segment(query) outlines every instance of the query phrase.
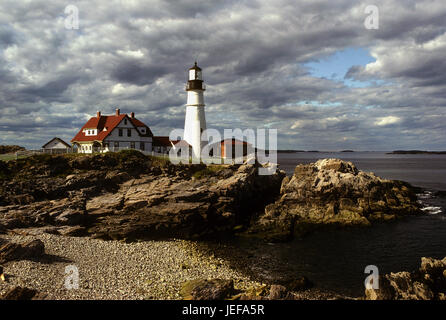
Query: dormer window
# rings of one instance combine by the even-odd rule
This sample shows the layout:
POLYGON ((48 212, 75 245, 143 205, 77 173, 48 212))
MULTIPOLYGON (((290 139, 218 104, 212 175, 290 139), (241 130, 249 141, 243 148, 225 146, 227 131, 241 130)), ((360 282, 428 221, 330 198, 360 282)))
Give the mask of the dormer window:
POLYGON ((86 136, 92 136, 97 135, 97 129, 84 129, 83 131, 86 136))

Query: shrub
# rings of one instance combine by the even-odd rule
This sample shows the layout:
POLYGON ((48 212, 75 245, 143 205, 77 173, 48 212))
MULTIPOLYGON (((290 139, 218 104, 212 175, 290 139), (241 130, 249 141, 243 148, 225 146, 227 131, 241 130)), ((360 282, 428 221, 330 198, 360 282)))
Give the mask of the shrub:
POLYGON ((215 176, 222 170, 226 168, 224 166, 214 165, 211 166, 207 166, 202 169, 198 170, 199 171, 194 172, 192 176, 197 179, 203 179, 205 178, 215 176))

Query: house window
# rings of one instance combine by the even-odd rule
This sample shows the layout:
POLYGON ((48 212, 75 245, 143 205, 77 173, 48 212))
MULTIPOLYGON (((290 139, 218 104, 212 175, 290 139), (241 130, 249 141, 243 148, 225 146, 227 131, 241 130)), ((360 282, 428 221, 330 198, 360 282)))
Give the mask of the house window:
POLYGON ((123 129, 119 129, 119 136, 122 137, 123 135, 123 129))
POLYGON ((130 148, 133 149, 135 149, 135 142, 131 142, 130 144, 130 148))
POLYGON ((125 125, 127 125, 127 119, 125 119, 124 122, 125 125))
POLYGON ((119 142, 114 142, 114 146, 115 148, 119 148, 119 142))
POLYGON ((144 142, 140 142, 140 150, 144 151, 145 150, 145 146, 144 142))
POLYGON ((131 137, 131 129, 127 129, 127 136, 130 137, 131 137))

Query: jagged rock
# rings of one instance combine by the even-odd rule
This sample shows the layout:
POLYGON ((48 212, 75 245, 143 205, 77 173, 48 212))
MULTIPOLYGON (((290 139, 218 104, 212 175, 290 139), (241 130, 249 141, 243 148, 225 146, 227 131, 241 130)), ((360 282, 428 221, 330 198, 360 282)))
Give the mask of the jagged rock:
POLYGON ((63 225, 76 225, 83 224, 86 218, 83 210, 69 209, 67 209, 62 213, 55 218, 54 220, 56 224, 63 225))
POLYGON ((312 287, 313 283, 306 277, 305 276, 301 276, 301 277, 290 279, 283 281, 283 285, 291 291, 299 291, 308 289, 312 287))
POLYGON ((268 298, 270 300, 277 300, 284 299, 288 296, 288 292, 287 288, 281 285, 271 285, 270 290, 270 292, 268 298))
POLYGON ((12 243, 8 242, 9 243, 3 244, 0 248, 0 263, 3 263, 14 260, 31 259, 38 258, 44 254, 45 250, 43 242, 40 240, 36 239, 23 244, 12 243))
POLYGON ((14 234, 17 234, 27 236, 35 236, 45 234, 59 234, 59 227, 53 226, 43 226, 45 227, 28 228, 18 229, 14 229, 12 230, 14 234))
POLYGON ((11 288, 2 295, 0 296, 0 300, 43 300, 47 299, 47 295, 43 293, 37 291, 37 290, 25 287, 16 286, 11 288))
POLYGON ((423 257, 421 260, 421 267, 416 271, 411 273, 406 271, 396 273, 392 273, 379 277, 379 289, 366 289, 365 292, 366 299, 371 300, 444 300, 446 296, 446 258, 439 260, 423 257))
POLYGON ((106 193, 88 200, 86 206, 89 215, 98 215, 97 221, 87 231, 96 238, 111 239, 155 239, 176 237, 181 238, 195 238, 213 235, 219 232, 232 231, 233 227, 251 215, 254 208, 260 207, 268 201, 272 201, 273 197, 278 194, 281 181, 284 175, 283 171, 278 171, 272 176, 259 176, 255 165, 244 165, 234 169, 233 174, 226 179, 219 179, 215 182, 208 179, 200 179, 192 180, 164 175, 156 176, 146 175, 124 182, 116 193, 106 193))
POLYGON ((68 227, 63 227, 58 229, 58 233, 61 235, 66 236, 72 236, 77 237, 86 235, 86 229, 85 227, 77 226, 66 226, 68 227))
POLYGON ((288 286, 280 284, 272 284, 270 285, 263 285, 260 287, 249 288, 243 292, 237 295, 232 299, 247 300, 296 300, 300 297, 294 292, 302 289, 298 288, 297 290, 291 289, 288 286))
POLYGON ((185 282, 182 287, 181 294, 185 300, 222 300, 231 296, 234 292, 234 287, 233 280, 225 280, 219 279, 205 280, 199 279, 185 282))
POLYGON ((368 225, 375 220, 388 220, 396 217, 421 212, 417 201, 416 194, 409 184, 399 181, 381 179, 373 174, 360 171, 351 163, 337 159, 324 159, 311 164, 297 166, 292 177, 283 179, 280 192, 281 196, 276 202, 266 206, 265 212, 252 228, 250 232, 266 234, 269 238, 288 241, 299 228, 305 229, 306 226, 323 225, 368 225))
POLYGON ((30 300, 37 295, 37 290, 24 287, 17 286, 12 288, 3 294, 0 298, 0 300, 30 300))

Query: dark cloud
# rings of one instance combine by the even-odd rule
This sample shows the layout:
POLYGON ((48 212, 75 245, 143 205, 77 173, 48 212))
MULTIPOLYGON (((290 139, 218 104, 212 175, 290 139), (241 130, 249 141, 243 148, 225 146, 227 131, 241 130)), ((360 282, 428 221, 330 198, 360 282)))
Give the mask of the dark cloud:
POLYGON ((120 61, 118 65, 111 71, 111 76, 114 81, 133 84, 135 84, 140 86, 152 84, 156 80, 161 77, 165 74, 167 70, 162 65, 148 66, 140 62, 139 61, 128 61, 120 61))
POLYGON ((57 102, 67 103, 72 102, 71 98, 64 95, 68 88, 79 80, 79 77, 67 75, 66 77, 61 77, 56 80, 49 81, 43 85, 32 85, 19 90, 16 99, 22 102, 36 102, 43 99, 46 103, 57 102))

